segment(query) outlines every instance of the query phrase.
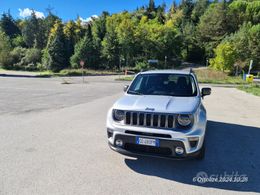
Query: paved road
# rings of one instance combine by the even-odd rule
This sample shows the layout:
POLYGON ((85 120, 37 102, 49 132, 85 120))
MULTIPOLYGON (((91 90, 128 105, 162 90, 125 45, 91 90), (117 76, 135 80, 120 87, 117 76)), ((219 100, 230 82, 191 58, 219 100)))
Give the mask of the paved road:
POLYGON ((106 141, 105 120, 107 111, 112 104, 122 93, 123 82, 116 82, 110 77, 92 77, 87 79, 87 84, 79 84, 80 79, 73 79, 71 85, 63 85, 61 78, 44 79, 12 78, 0 78, 0 194, 136 194, 215 194, 260 193, 260 131, 260 98, 232 88, 213 87, 213 94, 204 100, 209 116, 207 139, 207 146, 206 157, 204 161, 176 161, 143 157, 135 158, 128 157, 115 153, 108 148, 106 141), (200 170, 209 174, 220 175, 236 173, 246 175, 250 180, 246 183, 210 183, 201 184, 192 180, 200 170))

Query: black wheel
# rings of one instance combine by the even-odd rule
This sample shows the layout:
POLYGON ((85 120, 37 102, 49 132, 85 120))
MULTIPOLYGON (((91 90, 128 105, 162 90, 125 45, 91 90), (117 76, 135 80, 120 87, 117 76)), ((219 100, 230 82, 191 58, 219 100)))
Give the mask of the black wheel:
POLYGON ((203 142, 202 148, 201 148, 199 153, 195 158, 198 160, 203 160, 205 156, 205 145, 203 142))

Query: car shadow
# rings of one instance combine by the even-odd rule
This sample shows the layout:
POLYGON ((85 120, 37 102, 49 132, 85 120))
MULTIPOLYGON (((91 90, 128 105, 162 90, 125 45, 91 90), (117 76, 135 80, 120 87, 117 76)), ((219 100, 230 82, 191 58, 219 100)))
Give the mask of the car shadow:
POLYGON ((125 158, 125 162, 128 167, 137 173, 154 176, 191 185, 237 191, 252 192, 260 192, 260 151, 259 153, 260 145, 260 128, 212 121, 208 121, 206 139, 206 154, 205 159, 201 161, 195 160, 190 160, 180 161, 156 158, 148 157, 138 157, 134 159, 125 158), (204 182, 193 181, 193 178, 197 176, 198 172, 200 174, 206 174, 215 178, 219 178, 222 176, 236 174, 243 175, 248 178, 248 182, 204 182))

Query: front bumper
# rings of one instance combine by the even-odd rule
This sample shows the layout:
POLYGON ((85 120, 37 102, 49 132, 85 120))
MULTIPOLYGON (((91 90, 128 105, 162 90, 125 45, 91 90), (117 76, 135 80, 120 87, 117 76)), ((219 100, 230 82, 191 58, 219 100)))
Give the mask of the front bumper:
POLYGON ((206 131, 206 125, 207 121, 206 114, 205 110, 200 109, 196 112, 194 124, 191 129, 183 130, 172 128, 174 129, 165 129, 155 128, 140 126, 127 125, 122 123, 115 122, 112 117, 112 108, 108 111, 107 123, 106 123, 108 138, 108 142, 111 148, 116 151, 125 154, 130 155, 134 155, 138 154, 143 155, 156 156, 170 158, 176 158, 180 159, 192 157, 196 157, 200 152, 202 148, 206 131), (153 147, 140 145, 136 144, 136 138, 138 137, 154 139, 159 139, 160 144, 159 147, 153 147), (176 154, 175 149, 177 147, 182 147, 184 150, 183 154, 176 154), (115 144, 117 139, 121 139, 123 142, 123 146, 118 146, 115 144), (195 139, 195 143, 191 141, 195 139))
MULTIPOLYGON (((135 135, 124 134, 117 132, 115 132, 111 133, 111 129, 108 129, 108 143, 111 149, 122 154, 133 156, 139 155, 146 156, 150 156, 166 158, 182 159, 189 158, 193 158, 197 156, 199 154, 200 150, 198 149, 193 152, 187 153, 187 150, 185 146, 187 143, 183 140, 166 139, 158 138, 158 137, 155 139, 159 139, 160 145, 159 147, 151 146, 140 145, 136 144, 136 140, 137 136, 135 135), (180 147, 184 149, 184 153, 182 154, 178 154, 174 151, 176 147, 180 147), (116 144, 116 140, 120 140, 124 141, 122 146, 117 146, 116 144)), ((154 138, 156 137, 152 137, 142 136, 140 137, 149 138, 154 138)), ((199 141, 198 142, 196 146, 197 147, 198 147, 199 141)))

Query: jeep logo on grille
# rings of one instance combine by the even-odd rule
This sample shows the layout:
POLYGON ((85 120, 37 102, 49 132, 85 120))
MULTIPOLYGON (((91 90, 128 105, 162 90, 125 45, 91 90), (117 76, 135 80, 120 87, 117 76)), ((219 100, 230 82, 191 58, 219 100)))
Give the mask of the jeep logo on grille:
POLYGON ((144 110, 149 111, 154 111, 156 109, 152 108, 148 108, 148 107, 144 110))

